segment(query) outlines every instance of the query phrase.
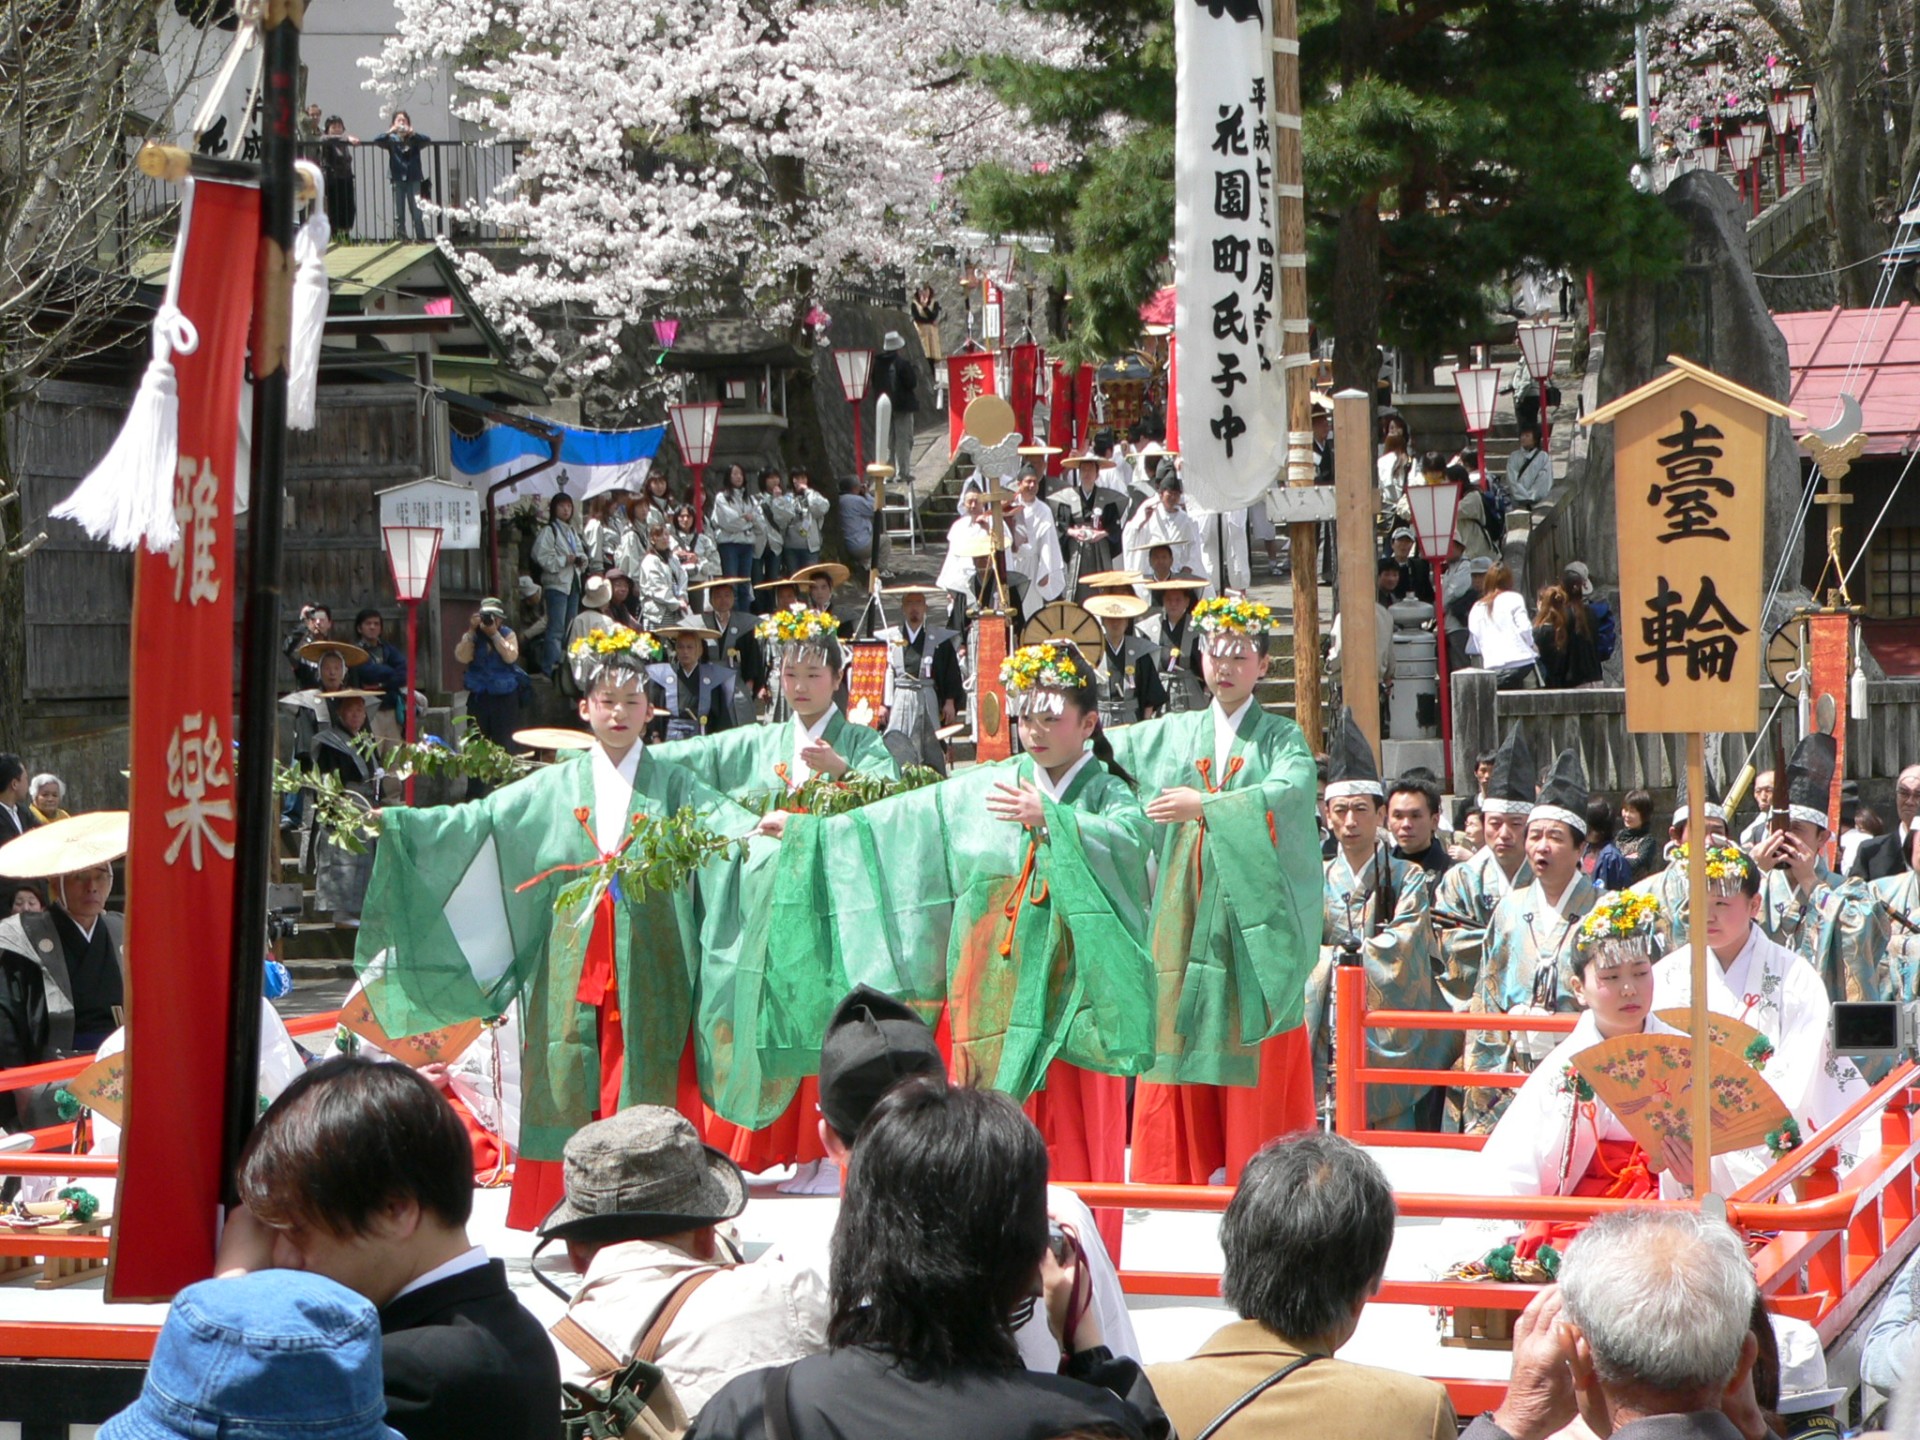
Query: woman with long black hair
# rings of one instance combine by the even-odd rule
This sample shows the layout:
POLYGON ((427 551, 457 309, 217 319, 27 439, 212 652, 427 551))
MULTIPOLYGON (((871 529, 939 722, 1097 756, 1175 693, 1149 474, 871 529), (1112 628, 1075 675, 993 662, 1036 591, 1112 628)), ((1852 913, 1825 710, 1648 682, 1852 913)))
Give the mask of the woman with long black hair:
POLYGON ((1084 1323, 1073 1330, 1062 1375, 1022 1369, 1012 1322, 1038 1292, 1051 1241, 1046 1200, 1047 1156, 1039 1134, 1008 1098, 927 1078, 904 1082, 882 1098, 859 1132, 831 1246, 829 1353, 733 1380, 703 1408, 693 1433, 703 1440, 759 1440, 768 1434, 811 1440, 843 1436, 913 1435, 921 1440, 1043 1440, 1073 1432, 1156 1440, 1169 1434, 1164 1415, 1136 1363, 1114 1359, 1084 1323))

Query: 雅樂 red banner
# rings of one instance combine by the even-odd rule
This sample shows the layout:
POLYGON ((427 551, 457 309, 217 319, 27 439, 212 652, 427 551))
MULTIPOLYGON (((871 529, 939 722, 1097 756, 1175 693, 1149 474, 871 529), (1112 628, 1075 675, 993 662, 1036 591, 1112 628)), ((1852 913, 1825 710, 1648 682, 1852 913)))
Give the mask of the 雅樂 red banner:
POLYGON ((127 1097, 108 1293, 114 1301, 159 1301, 212 1273, 221 1196, 237 808, 233 751, 236 443, 258 240, 259 192, 251 187, 201 179, 193 183, 180 228, 185 247, 177 302, 198 343, 174 352, 179 398, 179 447, 173 500, 181 536, 168 554, 136 553, 132 639, 131 734, 131 844, 127 865, 127 1097))

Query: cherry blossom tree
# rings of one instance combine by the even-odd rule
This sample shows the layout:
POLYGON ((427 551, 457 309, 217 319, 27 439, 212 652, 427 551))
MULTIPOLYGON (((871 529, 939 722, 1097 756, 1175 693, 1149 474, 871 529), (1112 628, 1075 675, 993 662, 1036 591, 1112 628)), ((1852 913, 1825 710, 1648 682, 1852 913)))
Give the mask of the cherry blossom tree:
POLYGON ((984 159, 1012 165, 1046 160, 1055 141, 974 80, 974 62, 990 52, 1070 64, 1078 48, 1074 27, 990 0, 654 0, 620 6, 589 0, 398 0, 399 32, 371 65, 371 86, 393 90, 446 65, 457 83, 456 115, 490 133, 529 142, 516 176, 460 213, 523 236, 518 256, 469 251, 458 258, 479 302, 563 381, 607 376, 646 321, 666 315, 746 313, 801 334, 818 295, 914 260, 955 220, 949 179, 984 159))

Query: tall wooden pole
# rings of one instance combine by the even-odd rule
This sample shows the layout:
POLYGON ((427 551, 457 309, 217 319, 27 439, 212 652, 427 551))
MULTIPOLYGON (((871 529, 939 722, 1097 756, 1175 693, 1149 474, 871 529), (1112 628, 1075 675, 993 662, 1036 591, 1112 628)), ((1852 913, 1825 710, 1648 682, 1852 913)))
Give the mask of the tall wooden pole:
POLYGON ((305 0, 268 0, 263 30, 265 77, 262 114, 261 242, 258 255, 251 354, 254 389, 247 545, 247 568, 239 714, 238 801, 227 1086, 223 1136, 224 1185, 232 1202, 239 1156, 256 1117, 260 1008, 263 1003, 268 884, 278 860, 272 770, 277 747, 276 688, 280 633, 281 548, 296 175, 294 169, 300 34, 305 0))
MULTIPOLYGON (((1311 382, 1306 272, 1306 232, 1301 126, 1302 101, 1296 0, 1274 0, 1274 166, 1279 242, 1279 298, 1287 399, 1288 455, 1286 484, 1311 487, 1316 481, 1311 428, 1311 382)), ((1317 754, 1324 749, 1319 658, 1317 523, 1307 522, 1290 525, 1295 714, 1309 748, 1317 754)), ((1362 553, 1372 556, 1369 542, 1362 553)))
POLYGON ((1688 825, 1687 830, 1689 914, 1692 984, 1689 1024, 1692 1046, 1692 1084, 1689 1109, 1693 1148, 1693 1193, 1696 1198, 1707 1196, 1711 1190, 1711 1136, 1710 1039, 1707 982, 1709 958, 1707 935, 1708 897, 1707 893, 1704 740, 1701 732, 1690 732, 1687 738, 1688 825))
MULTIPOLYGON (((1375 496, 1368 395, 1350 388, 1334 396, 1335 487, 1337 496, 1336 544, 1341 639, 1341 679, 1345 702, 1379 759, 1381 734, 1380 693, 1377 660, 1377 617, 1372 599, 1376 585, 1372 542, 1375 496)), ((1294 572, 1298 575, 1300 560, 1296 552, 1294 572)))

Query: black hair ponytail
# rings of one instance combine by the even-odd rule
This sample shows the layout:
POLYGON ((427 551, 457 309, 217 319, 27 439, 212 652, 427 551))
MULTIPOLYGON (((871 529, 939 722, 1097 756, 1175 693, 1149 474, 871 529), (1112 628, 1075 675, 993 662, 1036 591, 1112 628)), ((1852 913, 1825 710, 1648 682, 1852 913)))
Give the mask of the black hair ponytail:
POLYGON ((1137 780, 1118 762, 1103 724, 1097 722, 1091 740, 1092 754, 1114 775, 1132 789, 1138 789, 1137 780))

